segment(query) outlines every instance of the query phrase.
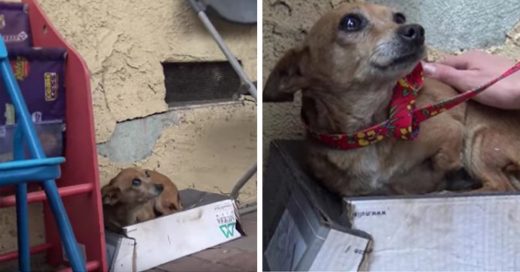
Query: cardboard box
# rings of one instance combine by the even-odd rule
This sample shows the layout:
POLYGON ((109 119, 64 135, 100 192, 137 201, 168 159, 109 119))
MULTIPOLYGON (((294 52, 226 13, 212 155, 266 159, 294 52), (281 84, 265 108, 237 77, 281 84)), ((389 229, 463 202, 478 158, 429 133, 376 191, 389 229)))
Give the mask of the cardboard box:
POLYGON ((301 143, 293 141, 274 141, 271 147, 270 157, 267 163, 264 178, 263 224, 264 270, 314 270, 318 271, 333 270, 357 271, 362 263, 370 244, 370 237, 364 233, 352 230, 348 218, 348 212, 340 197, 330 193, 313 181, 301 170, 305 168, 302 160, 303 152, 301 143))
POLYGON ((373 271, 418 271, 427 269, 433 271, 520 271, 520 227, 520 195, 491 195, 471 196, 465 195, 449 197, 400 198, 386 199, 350 199, 346 200, 352 211, 352 228, 363 230, 370 234, 373 240, 373 247, 367 259, 367 267, 373 271))
POLYGON ((473 271, 477 270, 520 271, 520 259, 516 257, 520 251, 520 231, 518 227, 520 220, 520 195, 445 195, 406 197, 355 198, 341 199, 323 188, 305 172, 303 141, 275 141, 272 145, 264 179, 264 268, 274 270, 381 271, 473 271))
POLYGON ((123 234, 106 232, 108 263, 111 271, 143 271, 182 257, 238 238, 244 235, 240 226, 237 208, 234 201, 221 195, 188 189, 180 191, 181 197, 185 210, 181 212, 122 228, 123 234))

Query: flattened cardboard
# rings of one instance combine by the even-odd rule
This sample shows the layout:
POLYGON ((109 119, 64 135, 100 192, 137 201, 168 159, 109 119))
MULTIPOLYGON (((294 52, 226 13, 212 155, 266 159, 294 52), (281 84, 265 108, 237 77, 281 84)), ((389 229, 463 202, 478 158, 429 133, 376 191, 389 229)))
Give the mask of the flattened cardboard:
POLYGON ((368 250, 370 243, 369 239, 349 234, 332 229, 328 234, 327 238, 309 270, 312 271, 358 271, 365 258, 365 254, 368 250))
POLYGON ((468 196, 361 200, 346 200, 352 208, 352 227, 370 233, 374 240, 372 251, 368 257, 367 264, 370 271, 419 271, 427 269, 433 271, 520 271, 520 195, 489 195, 487 196, 468 196))
POLYGON ((288 271, 295 270, 297 265, 300 261, 308 247, 307 243, 306 243, 302 234, 296 225, 295 221, 286 209, 280 221, 276 232, 275 233, 265 252, 266 259, 270 267, 276 270, 288 271))
POLYGON ((447 195, 408 197, 351 198, 338 201, 337 197, 326 190, 308 175, 303 159, 303 141, 273 141, 270 156, 264 176, 264 208, 264 227, 264 268, 277 270, 398 271, 520 271, 520 194, 473 195, 452 194, 447 195), (306 264, 288 265, 273 258, 277 254, 294 259, 306 260, 306 264), (352 250, 361 254, 348 256, 341 255, 352 250), (276 254, 270 251, 274 245, 278 245, 276 254), (296 209, 290 207, 295 200, 298 205, 296 209), (283 229, 287 235, 277 233, 283 229), (306 252, 303 256, 297 249, 306 252), (313 220, 320 222, 316 227, 313 220), (313 230, 310 234, 306 230, 313 230))
POLYGON ((351 231, 346 208, 341 198, 333 195, 311 180, 299 169, 304 169, 300 161, 292 159, 292 155, 296 154, 297 158, 301 158, 301 148, 296 142, 277 141, 272 144, 271 154, 264 177, 264 208, 264 222, 263 238, 264 242, 264 269, 277 271, 296 270, 300 271, 305 270, 328 271, 341 270, 345 267, 351 271, 357 271, 362 264, 364 253, 370 245, 370 239, 366 234, 351 231), (330 249, 337 250, 336 254, 330 254, 330 249))
POLYGON ((237 209, 234 201, 223 196, 189 189, 180 191, 181 197, 186 210, 181 212, 133 225, 123 228, 124 236, 111 233, 107 235, 107 250, 111 271, 143 271, 216 245, 241 237, 237 209))

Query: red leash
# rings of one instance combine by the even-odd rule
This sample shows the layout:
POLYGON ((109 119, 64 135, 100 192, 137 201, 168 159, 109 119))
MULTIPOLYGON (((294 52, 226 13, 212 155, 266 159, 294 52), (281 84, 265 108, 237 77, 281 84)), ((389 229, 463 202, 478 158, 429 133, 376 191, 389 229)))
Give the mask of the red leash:
POLYGON ((440 102, 417 109, 415 107, 415 99, 423 84, 423 72, 421 63, 411 73, 401 80, 395 86, 389 113, 389 119, 371 127, 359 131, 351 135, 342 133, 338 134, 327 134, 314 132, 307 127, 307 129, 312 136, 321 142, 331 147, 338 149, 347 150, 362 147, 379 142, 387 138, 392 136, 397 139, 408 140, 412 140, 416 138, 419 132, 420 123, 434 116, 469 100, 499 81, 504 79, 520 70, 520 61, 518 63, 496 78, 477 88, 460 94, 454 97, 444 100, 440 102))

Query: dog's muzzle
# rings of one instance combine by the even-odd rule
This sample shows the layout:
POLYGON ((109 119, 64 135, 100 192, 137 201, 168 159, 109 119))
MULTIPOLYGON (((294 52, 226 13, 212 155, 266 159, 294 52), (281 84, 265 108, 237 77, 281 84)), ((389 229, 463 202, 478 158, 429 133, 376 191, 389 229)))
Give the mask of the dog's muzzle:
POLYGON ((403 25, 397 29, 397 33, 399 37, 402 41, 411 45, 417 46, 421 46, 424 45, 425 39, 425 32, 424 28, 420 25, 416 24, 411 24, 407 25, 403 25))

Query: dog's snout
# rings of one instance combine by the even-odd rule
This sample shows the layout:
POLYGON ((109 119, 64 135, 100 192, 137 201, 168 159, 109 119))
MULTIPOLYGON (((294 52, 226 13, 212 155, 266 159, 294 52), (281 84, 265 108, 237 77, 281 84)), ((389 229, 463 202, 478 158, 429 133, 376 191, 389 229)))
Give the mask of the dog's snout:
POLYGON ((154 187, 155 185, 155 190, 159 193, 161 193, 164 189, 163 185, 161 184, 155 184, 154 187))
POLYGON ((424 28, 420 25, 416 24, 408 24, 410 25, 405 25, 400 27, 397 32, 400 37, 404 40, 410 42, 414 42, 420 44, 424 44, 425 34, 424 28))

